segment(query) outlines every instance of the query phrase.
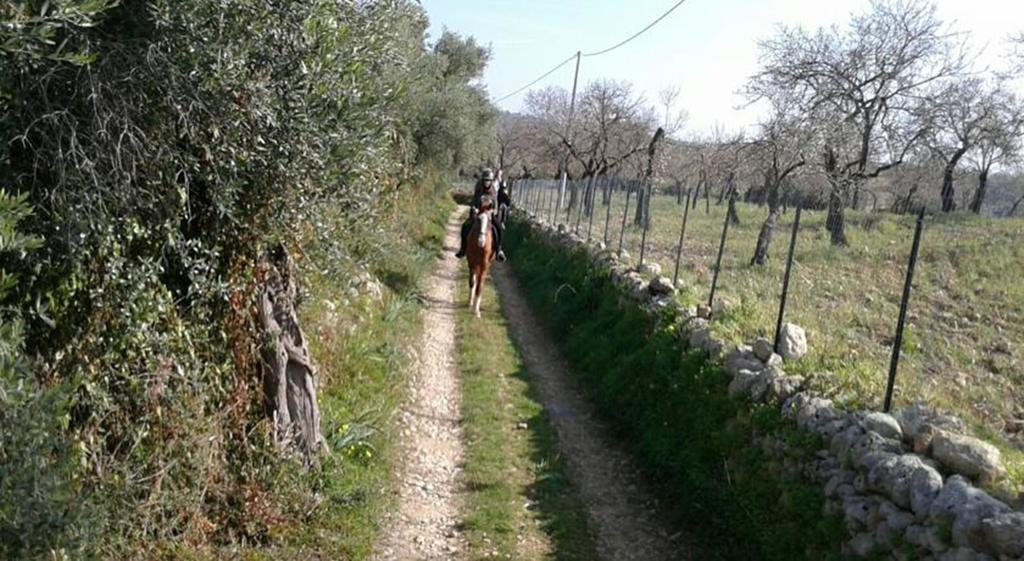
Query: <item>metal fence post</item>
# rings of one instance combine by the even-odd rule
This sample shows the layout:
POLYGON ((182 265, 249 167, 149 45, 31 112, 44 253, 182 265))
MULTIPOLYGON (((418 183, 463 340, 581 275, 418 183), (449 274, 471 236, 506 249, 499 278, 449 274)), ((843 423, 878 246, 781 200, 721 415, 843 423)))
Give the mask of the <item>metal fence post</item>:
POLYGON ((542 221, 542 215, 541 208, 542 210, 543 188, 539 179, 534 186, 534 202, 533 200, 534 213, 537 218, 538 222, 542 221))
POLYGON ((547 197, 545 200, 545 206, 544 210, 546 222, 551 223, 552 204, 552 200, 555 195, 550 185, 547 188, 547 197))
POLYGON ((551 208, 550 219, 552 226, 557 227, 559 216, 558 216, 561 209, 561 201, 560 199, 563 195, 560 189, 557 185, 553 185, 553 194, 551 204, 551 208))
POLYGON ((572 223, 572 206, 570 203, 572 199, 577 200, 578 205, 580 202, 580 179, 572 179, 572 193, 574 193, 575 197, 568 196, 565 200, 565 231, 569 231, 569 227, 572 223))
POLYGON ((620 236, 618 249, 618 253, 621 254, 623 247, 624 239, 624 235, 628 213, 629 204, 630 198, 632 191, 632 185, 627 186, 626 193, 625 206, 622 218, 622 222, 620 232, 620 236))
POLYGON ((884 402, 884 412, 888 413, 891 408, 892 395, 897 371, 905 325, 905 320, 919 248, 923 226, 924 210, 923 206, 918 215, 907 271, 900 308, 896 333, 892 352, 887 387, 884 402))
POLYGON ((718 251, 713 279, 708 302, 708 307, 713 307, 714 297, 721 266, 721 262, 730 219, 729 213, 725 212, 725 217, 720 244, 718 251))
POLYGON ((777 354, 779 351, 779 346, 788 291, 798 231, 802 209, 798 205, 796 212, 792 231, 782 289, 775 333, 773 348, 777 354))
POLYGON ((645 256, 646 244, 649 226, 651 221, 651 197, 654 195, 650 178, 648 178, 646 187, 641 183, 641 187, 645 192, 643 202, 639 203, 646 206, 642 209, 643 225, 639 263, 639 267, 643 265, 645 256))
POLYGON ((542 217, 542 222, 549 222, 550 195, 550 191, 545 181, 539 186, 541 191, 540 204, 538 215, 542 217))
POLYGON ((614 197, 617 181, 613 179, 606 187, 608 190, 608 199, 606 207, 606 213, 604 229, 603 241, 607 247, 609 241, 609 228, 612 204, 614 200, 614 197))
POLYGON ((684 212, 679 239, 678 243, 673 281, 673 285, 676 286, 678 282, 682 249, 688 217, 689 206, 691 195, 691 191, 687 189, 686 198, 686 203, 684 207, 684 212))

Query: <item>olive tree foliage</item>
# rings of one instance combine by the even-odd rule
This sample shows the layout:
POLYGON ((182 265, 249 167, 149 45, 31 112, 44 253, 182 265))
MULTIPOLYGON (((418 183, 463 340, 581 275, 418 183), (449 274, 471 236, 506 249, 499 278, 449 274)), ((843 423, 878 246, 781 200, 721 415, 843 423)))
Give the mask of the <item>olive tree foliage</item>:
MULTIPOLYGON (((446 29, 434 44, 416 58, 412 65, 415 77, 407 97, 418 162, 428 163, 448 169, 461 169, 487 162, 496 151, 495 132, 497 114, 489 102, 484 88, 475 83, 482 75, 490 56, 489 49, 478 44, 473 37, 463 37, 446 29)), ((422 27, 418 31, 421 35, 426 27, 422 27)))
POLYGON ((0 187, 6 206, 0 215, 0 233, 13 223, 20 239, 33 239, 34 250, 2 248, 5 288, 0 298, 5 330, 14 316, 24 328, 4 341, 4 354, 19 356, 18 368, 3 367, 0 391, 0 558, 37 557, 124 558, 133 546, 166 539, 199 542, 261 539, 272 517, 306 517, 318 500, 311 489, 286 497, 282 485, 295 479, 280 446, 278 419, 266 352, 284 348, 286 368, 304 361, 278 337, 294 331, 294 309, 300 292, 283 256, 295 255, 303 235, 335 240, 353 260, 380 250, 381 222, 420 168, 412 163, 444 165, 471 159, 476 140, 463 135, 487 120, 482 91, 471 83, 486 59, 472 41, 452 37, 429 46, 424 41, 425 18, 419 5, 399 0, 365 3, 324 0, 154 0, 148 1, 56 0, 0 3, 0 187), (460 126, 439 139, 427 133, 439 110, 458 116, 460 126), (261 328, 258 306, 269 294, 277 331, 261 328), (442 87, 431 103, 412 98, 442 87))
POLYGON ((0 7, 0 51, 7 57, 19 58, 22 64, 48 60, 82 64, 90 60, 90 54, 80 35, 69 34, 68 29, 93 27, 104 12, 117 4, 119 0, 60 0, 51 2, 4 2, 0 7))
POLYGON ((967 58, 957 36, 951 33, 936 15, 934 6, 921 0, 875 0, 868 12, 854 15, 845 28, 832 27, 810 32, 798 27, 782 27, 775 36, 760 43, 762 70, 750 79, 746 89, 752 99, 769 99, 797 94, 805 124, 814 128, 818 147, 817 164, 830 183, 828 226, 833 244, 847 245, 843 211, 848 204, 856 205, 859 191, 865 182, 899 166, 927 132, 930 101, 925 94, 937 83, 963 72, 967 58))

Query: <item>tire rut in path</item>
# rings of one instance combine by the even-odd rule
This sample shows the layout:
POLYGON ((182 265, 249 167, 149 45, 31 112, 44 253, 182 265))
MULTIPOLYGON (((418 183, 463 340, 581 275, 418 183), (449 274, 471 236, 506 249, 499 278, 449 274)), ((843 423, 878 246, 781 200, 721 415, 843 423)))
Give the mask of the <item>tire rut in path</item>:
POLYGON ((454 301, 460 263, 452 254, 458 242, 461 211, 456 211, 449 218, 443 256, 429 278, 421 339, 416 346, 416 358, 405 401, 401 407, 397 424, 400 434, 400 443, 396 509, 384 519, 384 526, 374 559, 381 561, 406 561, 447 560, 459 558, 466 549, 464 538, 458 529, 462 504, 458 483, 463 453, 461 422, 461 391, 455 358, 456 305, 454 301))
POLYGON ((558 436, 558 446, 567 459, 571 479, 587 509, 599 552, 605 561, 641 561, 688 560, 696 558, 688 539, 681 533, 674 533, 631 459, 606 432, 583 395, 569 378, 569 367, 560 352, 546 336, 546 331, 533 314, 515 278, 506 266, 491 268, 495 287, 501 292, 503 307, 513 337, 517 342, 530 378, 558 436))

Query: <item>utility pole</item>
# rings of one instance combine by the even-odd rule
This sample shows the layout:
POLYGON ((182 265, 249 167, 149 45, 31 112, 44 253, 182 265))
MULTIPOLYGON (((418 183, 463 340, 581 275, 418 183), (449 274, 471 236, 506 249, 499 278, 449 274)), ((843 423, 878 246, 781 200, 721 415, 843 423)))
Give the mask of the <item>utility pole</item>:
POLYGON ((571 94, 568 120, 566 130, 566 149, 563 166, 561 181, 558 198, 558 208, 561 209, 564 199, 567 181, 567 170, 569 159, 569 145, 571 142, 571 129, 574 113, 575 100, 577 89, 578 78, 581 56, 581 51, 577 51, 573 85, 571 94))

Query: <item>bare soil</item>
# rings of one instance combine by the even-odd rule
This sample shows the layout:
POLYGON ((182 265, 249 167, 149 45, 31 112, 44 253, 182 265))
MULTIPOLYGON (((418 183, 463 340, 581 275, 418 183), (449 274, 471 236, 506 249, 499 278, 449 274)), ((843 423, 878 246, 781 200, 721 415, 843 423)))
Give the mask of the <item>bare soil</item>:
POLYGON ((416 348, 416 363, 406 399, 401 409, 397 425, 400 431, 402 465, 398 469, 397 510, 386 517, 376 559, 409 561, 459 559, 466 548, 464 539, 459 530, 461 506, 458 483, 463 451, 460 409, 461 391, 455 359, 455 284, 458 280, 459 262, 452 254, 457 246, 461 212, 457 211, 449 218, 444 254, 428 282, 423 334, 416 348))
MULTIPOLYGON (((463 282, 459 262, 452 254, 458 242, 461 212, 454 213, 449 221, 444 255, 428 283, 422 340, 417 345, 416 367, 397 424, 402 436, 395 511, 386 517, 375 560, 449 560, 465 558, 466 542, 459 530, 463 501, 458 487, 464 446, 460 416, 461 388, 455 359, 456 341, 456 282, 463 282)), ((584 503, 602 560, 610 561, 692 560, 695 556, 686 536, 664 524, 668 519, 630 457, 609 434, 569 375, 569 366, 532 311, 507 265, 491 268, 494 289, 500 291, 503 311, 538 395, 558 435, 559 448, 566 457, 572 481, 584 503)), ((544 547, 523 543, 526 556, 543 555, 544 547)))

